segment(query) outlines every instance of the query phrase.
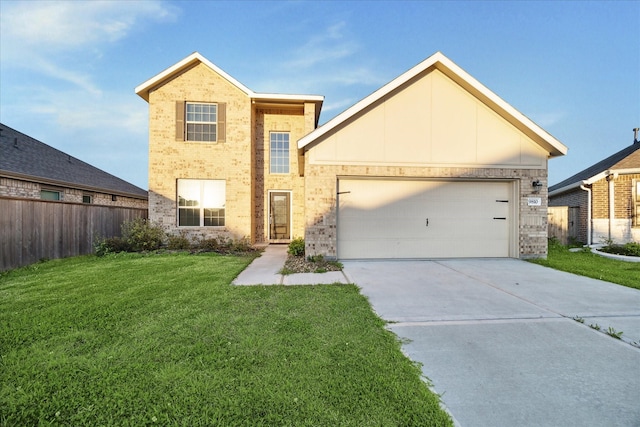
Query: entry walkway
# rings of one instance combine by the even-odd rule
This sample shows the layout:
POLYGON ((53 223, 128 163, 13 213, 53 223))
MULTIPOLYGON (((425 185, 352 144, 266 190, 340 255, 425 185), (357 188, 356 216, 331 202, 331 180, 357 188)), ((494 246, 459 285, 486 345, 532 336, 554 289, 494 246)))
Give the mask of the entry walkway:
POLYGON ((257 258, 231 283, 235 285, 305 285, 343 283, 341 284, 352 283, 344 272, 309 273, 301 273, 285 275, 278 273, 283 267, 287 258, 288 245, 269 245, 265 249, 260 257, 257 258))

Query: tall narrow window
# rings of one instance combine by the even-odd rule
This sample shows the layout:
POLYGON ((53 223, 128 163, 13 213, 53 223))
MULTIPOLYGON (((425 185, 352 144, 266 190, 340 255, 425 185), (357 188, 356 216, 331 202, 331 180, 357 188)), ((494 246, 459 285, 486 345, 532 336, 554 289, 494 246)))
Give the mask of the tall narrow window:
POLYGON ((196 141, 217 142, 217 104, 187 103, 186 106, 186 141, 196 141))
POLYGON ((634 181, 634 185, 632 193, 633 200, 634 214, 634 218, 633 225, 636 227, 640 227, 640 179, 634 181))
POLYGON ((289 173, 289 133, 281 132, 270 132, 270 173, 277 174, 284 174, 289 173))
POLYGON ((225 188, 225 180, 204 180, 178 179, 178 226, 225 226, 225 219, 226 190, 225 188))

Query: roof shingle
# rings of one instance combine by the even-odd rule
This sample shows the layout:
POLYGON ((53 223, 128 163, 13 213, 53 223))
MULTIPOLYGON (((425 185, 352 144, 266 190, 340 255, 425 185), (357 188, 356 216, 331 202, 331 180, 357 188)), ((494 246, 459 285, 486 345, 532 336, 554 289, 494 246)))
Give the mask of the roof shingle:
MULTIPOLYGON (((597 163, 556 184, 548 188, 550 192, 554 191, 591 178, 617 165, 640 148, 640 143, 635 143, 612 155, 597 163)), ((634 167, 640 167, 640 165, 638 165, 634 167)))
POLYGON ((49 182, 70 187, 138 198, 147 199, 148 195, 147 191, 78 159, 26 135, 0 122, 0 175, 13 175, 29 177, 38 182, 49 182))

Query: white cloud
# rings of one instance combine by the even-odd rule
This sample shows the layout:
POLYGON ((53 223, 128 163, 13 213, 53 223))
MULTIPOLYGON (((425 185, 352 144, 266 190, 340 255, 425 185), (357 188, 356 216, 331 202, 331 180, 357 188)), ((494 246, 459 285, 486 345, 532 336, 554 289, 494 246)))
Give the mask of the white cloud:
POLYGON ((317 64, 346 58, 354 54, 358 49, 358 44, 352 40, 348 40, 344 34, 344 30, 346 26, 346 22, 340 22, 327 28, 324 33, 315 36, 295 51, 292 60, 285 62, 285 67, 299 69, 307 69, 317 64))
POLYGON ((41 132, 34 135, 68 153, 142 186, 146 186, 147 107, 128 89, 124 93, 120 87, 109 87, 99 82, 106 80, 101 62, 108 59, 109 49, 144 29, 146 24, 170 21, 179 13, 178 9, 163 1, 36 1, 8 2, 0 0, 0 60, 3 80, 2 99, 3 120, 41 132))
POLYGON ((144 19, 165 20, 172 16, 172 9, 157 1, 28 1, 4 6, 2 15, 3 37, 8 37, 11 42, 44 52, 54 50, 71 50, 106 42, 114 42, 127 36, 137 22, 144 19))
MULTIPOLYGON (((342 21, 328 26, 288 52, 282 52, 289 59, 282 62, 281 66, 275 67, 271 65, 264 68, 274 71, 256 84, 255 89, 262 92, 276 92, 322 94, 328 96, 335 95, 331 101, 323 106, 323 112, 337 110, 354 102, 354 91, 359 94, 371 92, 388 81, 388 76, 384 76, 373 60, 366 53, 361 51, 360 44, 350 33, 346 22, 342 21)), ((268 59, 273 65, 273 57, 268 59)))
POLYGON ((535 123, 544 128, 550 127, 554 125, 563 120, 566 116, 566 112, 562 111, 552 111, 548 112, 544 112, 532 114, 532 119, 535 123))
POLYGON ((332 111, 340 112, 345 110, 355 104, 359 100, 355 100, 352 98, 346 98, 335 102, 323 104, 322 111, 326 113, 332 111))
POLYGON ((165 21, 175 16, 175 9, 159 1, 30 1, 26 2, 3 3, 0 19, 0 54, 4 68, 17 68, 26 69, 47 77, 66 82, 95 94, 100 93, 100 89, 94 84, 89 73, 81 71, 80 67, 70 65, 68 55, 81 55, 86 63, 91 59, 101 57, 101 47, 125 38, 139 25, 146 21, 165 21))

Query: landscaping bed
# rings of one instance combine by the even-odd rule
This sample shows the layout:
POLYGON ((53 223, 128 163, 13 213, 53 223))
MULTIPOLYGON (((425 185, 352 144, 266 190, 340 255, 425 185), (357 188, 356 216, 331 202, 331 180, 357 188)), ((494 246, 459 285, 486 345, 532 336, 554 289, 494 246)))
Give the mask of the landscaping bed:
POLYGON ((620 245, 618 244, 610 244, 597 249, 602 252, 619 255, 625 256, 640 257, 640 243, 632 242, 620 245))
POLYGON ((283 274, 304 273, 322 273, 330 271, 341 271, 343 267, 341 263, 334 261, 328 261, 322 257, 305 258, 304 256, 296 256, 289 254, 281 273, 283 274))

